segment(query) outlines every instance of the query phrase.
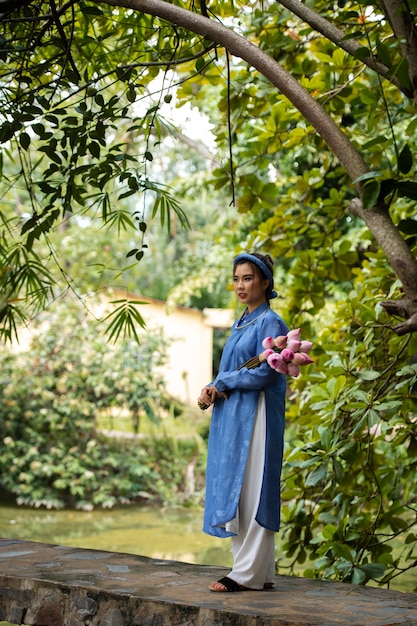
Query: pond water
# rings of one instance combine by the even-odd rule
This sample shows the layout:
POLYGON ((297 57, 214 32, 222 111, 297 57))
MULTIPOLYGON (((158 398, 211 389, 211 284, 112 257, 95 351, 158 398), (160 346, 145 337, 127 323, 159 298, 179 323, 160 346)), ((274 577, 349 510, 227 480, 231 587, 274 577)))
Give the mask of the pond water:
POLYGON ((231 564, 230 542, 206 535, 202 531, 202 511, 185 509, 165 510, 148 507, 124 507, 108 510, 99 509, 88 512, 72 510, 52 511, 23 508, 11 506, 0 506, 0 537, 30 540, 75 547, 130 553, 160 559, 174 560, 201 564, 227 566, 231 564))
MULTIPOLYGON (((53 511, 30 509, 1 503, 0 508, 0 538, 23 539, 55 544, 133 554, 159 559, 173 560, 204 565, 231 566, 232 560, 230 541, 206 535, 201 531, 203 514, 201 509, 162 509, 138 506, 124 507, 108 510, 99 509, 87 512, 73 510, 53 511)), ((417 587, 417 568, 413 568, 391 582, 390 588, 403 591, 415 591, 417 587)), ((278 558, 280 552, 278 533, 276 542, 278 558)), ((300 566, 299 576, 307 565, 300 566)), ((289 573, 280 567, 279 574, 289 573)))

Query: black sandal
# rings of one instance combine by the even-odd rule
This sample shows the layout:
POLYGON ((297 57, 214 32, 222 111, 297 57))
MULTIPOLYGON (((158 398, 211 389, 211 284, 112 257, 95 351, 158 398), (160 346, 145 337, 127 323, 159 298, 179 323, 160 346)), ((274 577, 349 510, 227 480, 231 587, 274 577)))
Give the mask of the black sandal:
POLYGON ((210 590, 216 592, 235 592, 249 590, 251 590, 239 584, 233 580, 228 577, 224 577, 216 582, 219 583, 225 587, 225 589, 219 589, 213 586, 217 583, 211 583, 209 587, 210 590))

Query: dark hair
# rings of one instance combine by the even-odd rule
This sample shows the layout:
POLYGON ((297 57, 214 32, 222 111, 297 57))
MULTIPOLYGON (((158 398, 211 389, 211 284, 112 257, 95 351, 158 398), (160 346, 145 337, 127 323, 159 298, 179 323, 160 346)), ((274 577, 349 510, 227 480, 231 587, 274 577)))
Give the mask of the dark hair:
POLYGON ((273 260, 269 254, 262 254, 255 252, 251 252, 246 254, 256 258, 264 264, 269 271, 271 276, 267 276, 263 270, 256 263, 245 257, 245 254, 240 255, 244 258, 237 257, 237 261, 235 262, 235 266, 244 263, 251 263, 255 269, 255 270, 261 278, 269 280, 269 285, 266 290, 266 295, 268 300, 276 296, 276 292, 273 291, 273 260))

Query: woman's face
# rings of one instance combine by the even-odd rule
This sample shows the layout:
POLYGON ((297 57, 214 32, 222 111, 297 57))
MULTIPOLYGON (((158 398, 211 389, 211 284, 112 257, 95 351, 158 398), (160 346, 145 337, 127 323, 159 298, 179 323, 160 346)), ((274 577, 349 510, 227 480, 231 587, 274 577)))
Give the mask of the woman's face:
POLYGON ((249 313, 266 301, 266 291, 269 284, 269 280, 262 277, 260 273, 254 265, 250 263, 241 263, 236 266, 234 272, 234 289, 237 297, 241 302, 247 306, 249 313))

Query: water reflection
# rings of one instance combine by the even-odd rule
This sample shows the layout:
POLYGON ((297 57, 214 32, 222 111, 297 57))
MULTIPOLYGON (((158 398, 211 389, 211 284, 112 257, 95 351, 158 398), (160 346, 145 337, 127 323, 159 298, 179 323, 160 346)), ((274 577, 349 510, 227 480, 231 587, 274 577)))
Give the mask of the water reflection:
POLYGON ((38 510, 2 505, 0 509, 0 536, 4 538, 24 539, 69 546, 130 553, 160 559, 169 559, 206 565, 216 565, 228 567, 231 563, 230 542, 206 535, 202 531, 202 510, 164 510, 148 507, 123 507, 106 511, 101 509, 90 512, 84 512, 71 510, 57 511, 38 510))

